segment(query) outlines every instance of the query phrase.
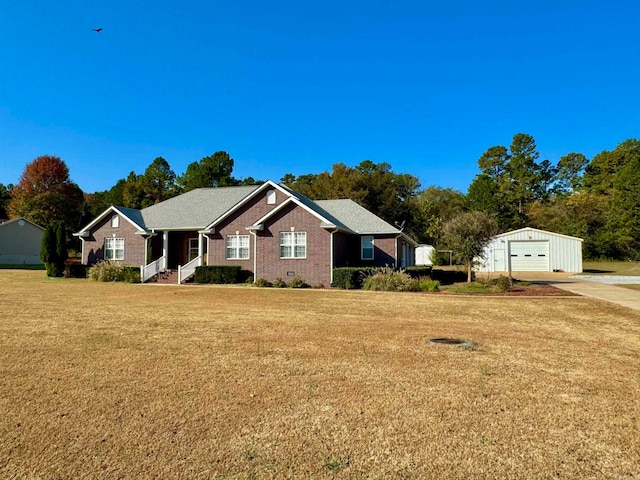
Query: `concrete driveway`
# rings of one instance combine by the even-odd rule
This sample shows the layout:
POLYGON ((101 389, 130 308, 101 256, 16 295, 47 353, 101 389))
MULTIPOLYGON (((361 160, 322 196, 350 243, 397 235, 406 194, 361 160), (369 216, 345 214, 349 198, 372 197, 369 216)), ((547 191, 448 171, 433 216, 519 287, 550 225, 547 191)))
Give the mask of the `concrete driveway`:
POLYGON ((633 283, 640 284, 640 277, 635 277, 637 281, 631 281, 629 276, 621 280, 617 280, 609 276, 591 276, 584 278, 567 273, 539 272, 513 272, 513 277, 522 280, 526 280, 549 283, 556 287, 572 293, 605 301, 640 311, 640 291, 623 288, 607 282, 633 283))

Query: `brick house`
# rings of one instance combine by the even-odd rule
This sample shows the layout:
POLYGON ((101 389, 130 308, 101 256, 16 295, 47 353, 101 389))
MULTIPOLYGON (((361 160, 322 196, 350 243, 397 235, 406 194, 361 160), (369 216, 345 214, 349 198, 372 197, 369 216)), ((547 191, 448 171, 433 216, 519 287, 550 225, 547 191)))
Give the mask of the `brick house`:
POLYGON ((76 234, 82 241, 82 261, 89 266, 106 259, 129 265, 141 265, 143 282, 164 271, 178 271, 177 283, 183 282, 201 265, 237 265, 253 274, 254 279, 263 278, 272 282, 276 279, 297 276, 312 286, 330 286, 334 267, 363 265, 404 267, 413 265, 416 242, 401 231, 351 200, 332 200, 312 201, 282 185, 269 181, 261 185, 196 189, 147 208, 140 210, 111 206, 76 234))

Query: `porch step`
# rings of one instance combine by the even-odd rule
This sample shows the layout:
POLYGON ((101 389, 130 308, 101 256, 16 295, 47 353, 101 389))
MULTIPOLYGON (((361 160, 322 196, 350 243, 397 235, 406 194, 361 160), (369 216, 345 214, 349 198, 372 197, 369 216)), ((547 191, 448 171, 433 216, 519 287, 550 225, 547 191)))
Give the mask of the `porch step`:
POLYGON ((167 270, 160 272, 152 278, 148 280, 148 283, 169 284, 177 284, 178 280, 178 275, 177 270, 167 270))

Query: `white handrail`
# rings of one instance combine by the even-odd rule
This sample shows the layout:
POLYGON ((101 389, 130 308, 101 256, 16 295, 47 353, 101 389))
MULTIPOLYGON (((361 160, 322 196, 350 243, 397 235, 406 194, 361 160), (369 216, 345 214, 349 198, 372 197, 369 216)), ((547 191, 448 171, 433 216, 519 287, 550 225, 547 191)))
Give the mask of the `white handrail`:
POLYGON ((155 275, 159 273, 166 268, 166 257, 163 256, 147 265, 141 267, 141 279, 142 283, 144 283, 155 275))
POLYGON ((195 273, 196 268, 202 265, 202 256, 198 256, 184 265, 178 267, 178 284, 181 284, 185 280, 195 273))

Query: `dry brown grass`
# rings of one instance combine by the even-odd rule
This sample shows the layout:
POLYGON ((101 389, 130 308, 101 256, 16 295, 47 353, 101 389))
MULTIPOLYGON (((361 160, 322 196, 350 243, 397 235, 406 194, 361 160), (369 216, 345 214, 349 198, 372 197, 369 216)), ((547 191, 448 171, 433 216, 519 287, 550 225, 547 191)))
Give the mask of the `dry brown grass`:
POLYGON ((96 283, 83 280, 45 280, 42 272, 0 271, 0 478, 37 479, 198 478, 378 478, 449 479, 640 478, 640 313, 584 298, 485 298, 363 292, 210 287, 170 287, 96 283), (428 338, 446 336, 470 339, 478 344, 477 351, 427 343, 428 338))

